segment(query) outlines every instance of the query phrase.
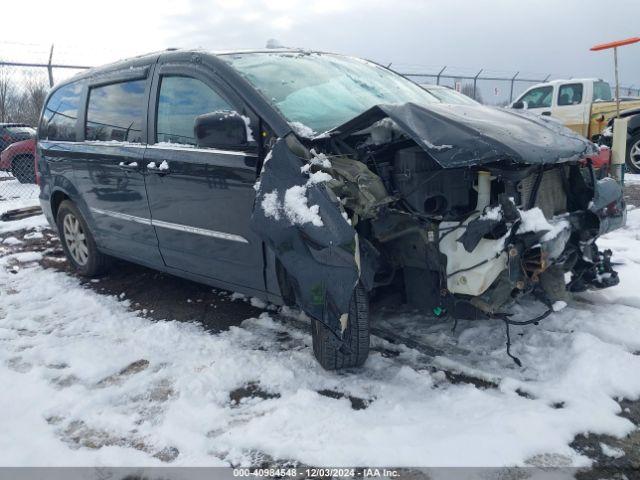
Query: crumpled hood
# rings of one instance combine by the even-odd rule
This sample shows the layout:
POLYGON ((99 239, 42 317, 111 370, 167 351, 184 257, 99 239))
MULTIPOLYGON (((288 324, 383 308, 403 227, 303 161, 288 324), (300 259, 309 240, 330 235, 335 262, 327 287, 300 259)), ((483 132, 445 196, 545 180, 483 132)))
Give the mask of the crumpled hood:
POLYGON ((593 143, 557 123, 532 116, 519 114, 492 107, 480 106, 434 104, 428 106, 408 103, 400 105, 376 105, 329 133, 343 137, 362 130, 385 118, 391 119, 403 133, 411 138, 444 168, 450 168, 484 164, 504 160, 525 164, 549 164, 576 160, 596 154, 598 149, 593 143))

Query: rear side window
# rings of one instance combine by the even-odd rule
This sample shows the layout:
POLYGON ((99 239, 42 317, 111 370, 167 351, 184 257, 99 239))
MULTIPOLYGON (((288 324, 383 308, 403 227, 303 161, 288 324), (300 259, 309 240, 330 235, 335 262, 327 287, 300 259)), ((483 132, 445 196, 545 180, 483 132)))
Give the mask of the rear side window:
POLYGON ((194 145, 197 143, 194 133, 194 124, 197 116, 207 113, 224 110, 234 110, 227 101, 211 88, 200 80, 191 77, 177 76, 164 76, 161 81, 157 112, 156 141, 194 145))
POLYGON ((551 107, 553 91, 553 87, 548 86, 533 89, 526 93, 521 99, 521 101, 526 102, 528 109, 537 108, 546 108, 551 107))
POLYGON ((65 141, 77 141, 76 130, 76 124, 82 90, 82 83, 76 82, 62 87, 54 92, 49 99, 43 111, 40 137, 50 140, 65 141))
POLYGON ((146 108, 146 99, 145 92, 146 80, 136 80, 90 88, 85 133, 85 139, 93 141, 122 141, 136 143, 142 143, 142 134, 146 108))
POLYGON ((583 92, 583 85, 580 83, 571 84, 563 85, 559 88, 558 97, 558 106, 578 105, 582 102, 583 92))
POLYGON ((600 101, 612 101, 612 94, 610 85, 606 82, 602 81, 596 81, 593 85, 593 102, 600 101))

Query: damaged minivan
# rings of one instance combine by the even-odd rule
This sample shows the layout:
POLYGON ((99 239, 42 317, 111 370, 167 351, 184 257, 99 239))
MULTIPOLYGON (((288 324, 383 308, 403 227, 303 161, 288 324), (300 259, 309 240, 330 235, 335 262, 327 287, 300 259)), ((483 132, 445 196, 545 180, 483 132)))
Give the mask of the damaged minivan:
POLYGON ((293 50, 269 50, 213 54, 201 51, 169 51, 142 56, 82 73, 53 89, 46 101, 38 131, 38 171, 43 209, 51 224, 57 227, 68 260, 81 275, 99 275, 114 256, 217 287, 244 293, 276 304, 297 306, 311 319, 314 355, 326 370, 361 366, 369 354, 369 299, 389 297, 423 311, 426 319, 499 319, 508 325, 536 323, 567 303, 570 293, 608 287, 619 283, 611 262, 612 251, 599 251, 596 238, 625 224, 626 212, 620 186, 611 178, 597 179, 591 161, 600 153, 593 143, 552 122, 484 106, 444 104, 417 84, 375 63, 341 55, 293 50), (511 313, 517 301, 526 298, 538 300, 544 309, 531 318, 516 320, 511 313))

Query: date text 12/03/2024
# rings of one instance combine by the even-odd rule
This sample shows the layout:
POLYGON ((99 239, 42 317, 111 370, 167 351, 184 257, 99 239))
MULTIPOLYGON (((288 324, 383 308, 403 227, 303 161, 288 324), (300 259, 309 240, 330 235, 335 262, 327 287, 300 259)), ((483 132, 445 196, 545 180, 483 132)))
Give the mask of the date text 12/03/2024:
POLYGON ((285 477, 294 478, 299 476, 303 478, 334 477, 363 478, 396 478, 400 476, 399 470, 384 468, 308 468, 269 468, 263 469, 237 468, 233 470, 234 477, 285 477))

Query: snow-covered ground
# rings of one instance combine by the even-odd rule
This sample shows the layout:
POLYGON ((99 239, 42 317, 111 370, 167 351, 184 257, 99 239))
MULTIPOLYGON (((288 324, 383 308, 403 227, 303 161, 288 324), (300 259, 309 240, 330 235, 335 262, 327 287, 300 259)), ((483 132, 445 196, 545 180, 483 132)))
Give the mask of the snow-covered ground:
MULTIPOLYGON (((497 322, 459 322, 454 333, 450 323, 431 325, 426 318, 412 313, 376 312, 377 328, 393 327, 416 341, 425 341, 445 352, 434 359, 413 349, 374 337, 372 355, 359 371, 336 373, 323 371, 312 357, 310 334, 285 313, 269 311, 215 335, 198 324, 148 318, 123 299, 98 293, 75 277, 40 265, 41 252, 16 252, 19 246, 47 227, 42 216, 0 224, 0 304, 0 465, 203 465, 255 465, 271 459, 317 465, 443 466, 588 465, 591 460, 569 446, 578 433, 605 434, 621 438, 637 429, 622 413, 619 400, 640 398, 640 296, 634 291, 640 274, 640 210, 630 210, 627 227, 603 238, 599 245, 613 249, 622 284, 612 289, 582 295, 568 307, 535 326, 512 329, 513 351, 524 363, 520 369, 506 356, 504 324, 497 322), (28 236, 10 232, 27 228, 28 236)), ((605 443, 599 448, 611 458, 624 458, 624 449, 605 443)), ((0 201, 0 213, 13 205, 0 201)))
POLYGON ((6 172, 0 172, 0 201, 2 212, 14 208, 18 208, 23 205, 37 204, 39 192, 39 187, 34 184, 22 184, 6 172))

